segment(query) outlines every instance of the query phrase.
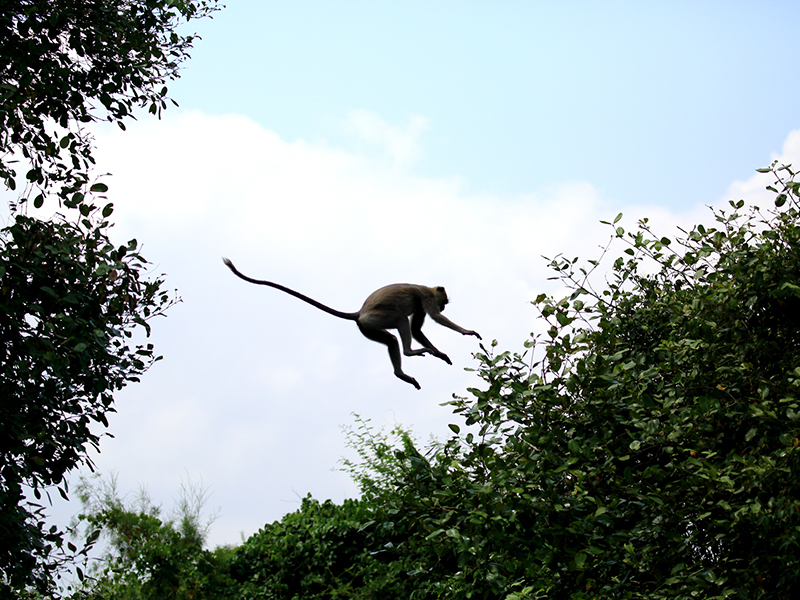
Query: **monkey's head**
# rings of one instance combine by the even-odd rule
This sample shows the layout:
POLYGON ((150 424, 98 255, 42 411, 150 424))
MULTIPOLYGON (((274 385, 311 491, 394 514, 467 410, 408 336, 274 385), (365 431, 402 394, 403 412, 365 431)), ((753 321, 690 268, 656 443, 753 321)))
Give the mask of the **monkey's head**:
POLYGON ((438 286, 433 288, 434 295, 440 312, 444 310, 445 306, 449 301, 444 287, 438 286))

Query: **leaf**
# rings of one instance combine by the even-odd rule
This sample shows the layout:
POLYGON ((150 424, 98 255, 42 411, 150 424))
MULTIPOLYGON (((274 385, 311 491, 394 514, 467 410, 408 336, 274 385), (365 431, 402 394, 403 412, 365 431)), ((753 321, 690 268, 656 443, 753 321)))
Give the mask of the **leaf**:
POLYGON ((670 575, 675 575, 685 569, 685 564, 683 563, 679 563, 673 567, 670 571, 670 575))
POLYGON ((425 540, 430 540, 440 535, 445 532, 445 529, 441 528, 439 529, 438 529, 426 536, 425 540))
POLYGON ((460 428, 458 425, 454 424, 449 424, 448 426, 454 433, 459 434, 460 432, 460 428))
POLYGON ((568 447, 571 452, 575 454, 580 454, 581 450, 581 448, 580 444, 577 440, 573 438, 574 439, 570 439, 568 443, 568 447))
POLYGON ((556 314, 556 318, 558 322, 561 326, 565 326, 571 323, 574 320, 563 311, 558 311, 556 314))
POLYGON ((105 183, 99 182, 94 184, 93 184, 90 189, 91 192, 99 193, 103 193, 107 192, 109 188, 108 187, 105 183))

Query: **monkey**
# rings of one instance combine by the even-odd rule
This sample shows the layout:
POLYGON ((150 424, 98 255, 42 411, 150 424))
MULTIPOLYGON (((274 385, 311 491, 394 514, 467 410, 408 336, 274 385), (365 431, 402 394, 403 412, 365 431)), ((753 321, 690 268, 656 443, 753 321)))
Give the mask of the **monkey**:
POLYGON ((404 373, 401 366, 401 354, 397 338, 386 329, 397 329, 405 356, 416 356, 430 354, 452 365, 448 356, 437 349, 420 330, 427 314, 437 323, 463 334, 483 339, 477 332, 462 328, 441 314, 449 300, 443 286, 431 287, 404 283, 388 285, 377 290, 367 297, 359 311, 350 313, 338 311, 300 293, 276 283, 251 278, 239 272, 229 259, 223 257, 223 262, 235 275, 248 282, 275 288, 302 300, 321 310, 339 318, 355 321, 362 334, 369 339, 387 346, 395 376, 418 389, 422 389, 416 379, 404 373), (419 349, 411 349, 412 337, 424 346, 419 349))

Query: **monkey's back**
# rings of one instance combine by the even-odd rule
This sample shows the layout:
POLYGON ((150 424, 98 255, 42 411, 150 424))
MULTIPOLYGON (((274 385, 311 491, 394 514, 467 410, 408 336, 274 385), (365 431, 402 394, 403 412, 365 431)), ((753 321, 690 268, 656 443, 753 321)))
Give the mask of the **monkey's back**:
POLYGON ((399 311, 409 316, 417 311, 427 302, 433 299, 435 293, 427 286, 403 283, 386 285, 372 293, 365 301, 359 313, 363 314, 375 311, 399 311))

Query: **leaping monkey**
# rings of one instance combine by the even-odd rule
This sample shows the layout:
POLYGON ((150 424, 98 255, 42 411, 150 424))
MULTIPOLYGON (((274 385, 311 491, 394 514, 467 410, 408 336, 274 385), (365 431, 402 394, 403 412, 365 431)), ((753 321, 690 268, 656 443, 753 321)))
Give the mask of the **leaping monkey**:
POLYGON ((449 357, 434 347, 421 330, 426 314, 439 324, 463 334, 482 338, 477 332, 464 329, 441 314, 449 300, 443 286, 432 287, 410 284, 393 284, 380 288, 368 296, 360 310, 352 313, 338 311, 300 293, 276 283, 251 278, 239 272, 229 259, 223 257, 223 262, 240 278, 253 284, 269 286, 287 293, 339 318, 355 321, 362 334, 369 339, 387 345, 395 375, 402 380, 420 389, 419 382, 402 372, 400 351, 397 339, 388 329, 396 329, 399 333, 405 356, 431 354, 452 365, 449 357), (424 347, 419 349, 411 349, 412 337, 424 347))

